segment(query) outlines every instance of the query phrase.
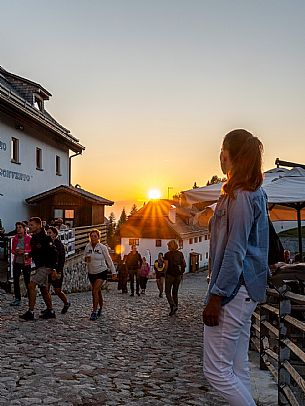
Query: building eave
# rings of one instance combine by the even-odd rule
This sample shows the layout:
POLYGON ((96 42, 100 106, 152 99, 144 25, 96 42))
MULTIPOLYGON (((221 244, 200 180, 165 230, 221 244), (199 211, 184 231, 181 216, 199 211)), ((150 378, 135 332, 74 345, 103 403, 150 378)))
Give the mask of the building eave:
POLYGON ((17 112, 26 118, 32 120, 50 131, 54 134, 71 149, 74 153, 82 153, 86 148, 80 144, 78 139, 72 136, 68 130, 46 117, 43 113, 32 106, 26 101, 15 93, 7 89, 0 84, 0 108, 2 103, 3 108, 17 112))
POLYGON ((104 198, 100 196, 95 195, 82 189, 76 188, 72 186, 61 185, 51 189, 25 199, 26 203, 33 205, 38 204, 42 200, 58 192, 62 191, 70 194, 79 196, 85 200, 98 205, 102 205, 113 206, 114 202, 104 198))

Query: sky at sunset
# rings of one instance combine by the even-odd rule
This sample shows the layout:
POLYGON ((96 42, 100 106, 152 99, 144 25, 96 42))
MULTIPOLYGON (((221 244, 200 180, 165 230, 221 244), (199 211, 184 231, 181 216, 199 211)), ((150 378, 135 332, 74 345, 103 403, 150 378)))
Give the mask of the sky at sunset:
POLYGON ((147 191, 153 188, 159 189, 165 199, 170 186, 170 194, 191 188, 195 180, 200 187, 214 174, 220 175, 218 158, 221 141, 226 132, 237 127, 246 128, 261 138, 265 146, 264 169, 272 168, 276 157, 305 164, 305 22, 305 2, 296 0, 249 1, 245 0, 82 0, 12 0, 1 3, 0 30, 0 65, 5 69, 39 83, 53 94, 45 108, 87 148, 81 157, 73 159, 73 182, 92 192, 115 201, 134 202, 139 206, 147 199, 147 191))

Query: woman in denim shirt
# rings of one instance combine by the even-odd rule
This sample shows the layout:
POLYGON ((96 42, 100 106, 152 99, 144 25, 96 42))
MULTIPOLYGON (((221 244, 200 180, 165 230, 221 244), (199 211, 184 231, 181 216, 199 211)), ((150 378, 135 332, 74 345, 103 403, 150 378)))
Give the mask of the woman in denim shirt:
POLYGON ((227 181, 224 186, 211 221, 211 242, 210 247, 211 275, 206 303, 203 313, 204 331, 204 373, 211 385, 219 391, 232 406, 256 405, 251 394, 248 360, 248 351, 251 322, 251 316, 258 302, 264 301, 265 295, 268 271, 268 226, 267 203, 266 195, 261 186, 263 178, 262 173, 262 153, 263 147, 259 139, 245 130, 239 129, 227 134, 224 139, 220 156, 221 169, 227 176, 227 181))

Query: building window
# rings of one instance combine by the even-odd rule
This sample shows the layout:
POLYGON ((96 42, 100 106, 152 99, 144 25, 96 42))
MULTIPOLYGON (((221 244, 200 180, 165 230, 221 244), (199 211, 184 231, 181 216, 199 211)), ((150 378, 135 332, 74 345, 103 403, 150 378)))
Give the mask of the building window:
POLYGON ((202 236, 199 237, 199 242, 202 242, 202 236))
POLYGON ((12 137, 11 142, 11 162, 15 163, 19 163, 19 139, 12 137))
POLYGON ((67 219, 74 219, 74 210, 65 210, 64 218, 67 219))
POLYGON ((209 257, 209 255, 207 251, 205 258, 206 257, 207 260, 209 257))
POLYGON ((162 240, 158 239, 157 241, 156 239, 155 246, 157 247, 161 247, 162 245, 162 240))
POLYGON ((129 239, 129 245, 139 245, 139 239, 129 239))
POLYGON ((193 238, 190 238, 189 240, 189 244, 193 244, 193 238))
POLYGON ((198 243, 198 237, 195 237, 194 239, 194 243, 198 243))
POLYGON ((180 240, 178 241, 179 249, 181 249, 183 248, 183 240, 180 240))
POLYGON ((61 162, 60 157, 56 155, 56 175, 61 175, 61 162))
POLYGON ((54 216, 55 220, 57 218, 63 218, 64 216, 63 217, 64 212, 63 209, 54 209, 54 216))
POLYGON ((34 107, 38 110, 42 112, 43 112, 44 108, 44 103, 42 98, 37 95, 34 95, 34 107))
POLYGON ((36 169, 41 170, 42 170, 42 149, 37 147, 36 150, 36 169))
POLYGON ((205 240, 208 240, 208 235, 203 236, 205 237, 205 240))
POLYGON ((202 261, 202 254, 200 254, 200 261, 202 261))

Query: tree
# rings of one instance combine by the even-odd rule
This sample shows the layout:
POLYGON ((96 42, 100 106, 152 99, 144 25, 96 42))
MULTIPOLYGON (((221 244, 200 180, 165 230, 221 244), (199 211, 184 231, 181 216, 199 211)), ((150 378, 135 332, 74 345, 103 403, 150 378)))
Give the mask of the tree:
POLYGON ((223 178, 218 177, 217 175, 213 175, 211 179, 211 180, 208 181, 206 185, 208 186, 214 184, 220 183, 226 181, 226 178, 225 177, 223 178))
POLYGON ((129 216, 131 216, 137 213, 138 209, 136 205, 137 204, 133 204, 133 205, 130 212, 129 216))
POLYGON ((115 247, 115 235, 116 227, 115 216, 113 212, 111 212, 109 216, 109 221, 107 229, 107 243, 113 250, 115 247))
POLYGON ((174 194, 172 198, 173 201, 178 205, 180 205, 181 200, 182 196, 182 193, 180 192, 175 194, 174 194))
POLYGON ((123 208, 119 219, 117 223, 115 234, 118 238, 120 235, 120 229, 123 224, 127 221, 127 217, 126 213, 125 208, 123 208))
POLYGON ((118 222, 117 227, 119 227, 127 221, 127 217, 126 213, 125 208, 123 208, 119 219, 118 222))

